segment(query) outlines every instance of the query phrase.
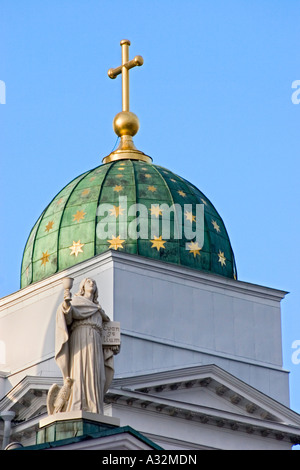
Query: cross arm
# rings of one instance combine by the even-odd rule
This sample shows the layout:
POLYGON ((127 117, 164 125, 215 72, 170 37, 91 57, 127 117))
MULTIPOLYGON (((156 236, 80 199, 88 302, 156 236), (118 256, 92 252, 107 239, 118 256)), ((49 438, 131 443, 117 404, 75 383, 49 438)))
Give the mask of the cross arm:
POLYGON ((124 67, 128 70, 129 70, 136 66, 140 66, 143 65, 143 59, 141 56, 137 55, 133 59, 118 67, 109 69, 108 71, 108 75, 111 79, 115 79, 121 72, 122 74, 122 67, 124 67))

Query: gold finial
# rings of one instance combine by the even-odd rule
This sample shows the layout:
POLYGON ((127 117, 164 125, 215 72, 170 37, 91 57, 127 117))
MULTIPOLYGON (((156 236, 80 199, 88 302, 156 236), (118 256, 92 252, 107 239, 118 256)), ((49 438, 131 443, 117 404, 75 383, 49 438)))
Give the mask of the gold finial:
POLYGON ((122 111, 116 115, 113 121, 113 128, 115 132, 121 139, 119 148, 103 159, 103 163, 121 159, 136 159, 151 162, 152 158, 139 151, 138 151, 134 145, 132 138, 139 130, 139 120, 137 116, 129 110, 129 70, 137 66, 143 65, 143 58, 140 56, 136 56, 131 60, 129 62, 129 51, 130 41, 126 39, 120 41, 120 43, 122 50, 122 65, 108 70, 108 75, 111 79, 115 79, 120 74, 122 74, 122 111))

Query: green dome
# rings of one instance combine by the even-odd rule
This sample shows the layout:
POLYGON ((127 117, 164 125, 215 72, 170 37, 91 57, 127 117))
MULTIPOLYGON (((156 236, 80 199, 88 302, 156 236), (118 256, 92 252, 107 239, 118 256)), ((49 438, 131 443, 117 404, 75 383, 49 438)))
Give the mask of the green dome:
POLYGON ((111 249, 130 253, 236 279, 236 270, 234 256, 226 229, 220 216, 209 200, 192 184, 170 171, 154 164, 136 160, 127 159, 104 164, 77 177, 58 193, 41 215, 31 231, 24 250, 21 272, 21 288, 111 249), (181 239, 176 234, 176 224, 180 224, 190 230, 194 230, 196 223, 196 204, 201 204, 204 209, 204 240, 203 247, 185 233, 181 239), (148 227, 148 236, 141 238, 134 237, 130 230, 137 224, 137 213, 132 211, 132 204, 139 204, 144 210, 139 213, 144 227, 148 227), (174 205, 181 209, 174 216, 171 210, 170 235, 164 238, 162 231, 164 208, 174 205), (108 230, 106 238, 101 235, 108 230), (128 233, 124 236, 126 228, 128 233))

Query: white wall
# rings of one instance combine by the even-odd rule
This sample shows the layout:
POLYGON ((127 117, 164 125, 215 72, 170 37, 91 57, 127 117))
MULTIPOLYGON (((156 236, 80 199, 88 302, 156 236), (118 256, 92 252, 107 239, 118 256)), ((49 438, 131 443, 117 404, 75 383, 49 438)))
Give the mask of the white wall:
POLYGON ((114 264, 114 302, 115 319, 121 322, 122 336, 121 354, 115 358, 116 372, 119 376, 126 374, 131 375, 137 372, 155 372, 161 370, 198 364, 216 364, 246 382, 285 404, 289 405, 288 374, 282 371, 282 350, 280 301, 284 296, 284 292, 194 271, 169 264, 153 262, 140 257, 118 257, 114 264))

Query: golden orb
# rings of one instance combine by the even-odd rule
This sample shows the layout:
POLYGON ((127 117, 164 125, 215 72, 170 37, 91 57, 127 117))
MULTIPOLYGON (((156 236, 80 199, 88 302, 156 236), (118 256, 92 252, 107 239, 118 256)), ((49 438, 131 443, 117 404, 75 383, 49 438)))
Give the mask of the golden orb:
POLYGON ((113 128, 115 133, 120 137, 124 135, 134 136, 138 131, 139 129, 139 120, 137 116, 133 113, 129 111, 123 111, 118 113, 115 117, 113 121, 113 128))

